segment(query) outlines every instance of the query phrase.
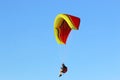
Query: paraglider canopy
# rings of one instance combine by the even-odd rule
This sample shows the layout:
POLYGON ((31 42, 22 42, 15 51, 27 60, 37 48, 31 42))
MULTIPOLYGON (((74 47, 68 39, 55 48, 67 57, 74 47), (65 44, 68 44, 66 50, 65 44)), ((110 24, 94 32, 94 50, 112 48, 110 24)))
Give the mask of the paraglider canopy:
POLYGON ((56 39, 57 43, 62 44, 66 44, 67 39, 72 29, 77 30, 79 29, 80 22, 80 18, 70 15, 66 14, 58 14, 55 19, 54 24, 54 32, 56 39))

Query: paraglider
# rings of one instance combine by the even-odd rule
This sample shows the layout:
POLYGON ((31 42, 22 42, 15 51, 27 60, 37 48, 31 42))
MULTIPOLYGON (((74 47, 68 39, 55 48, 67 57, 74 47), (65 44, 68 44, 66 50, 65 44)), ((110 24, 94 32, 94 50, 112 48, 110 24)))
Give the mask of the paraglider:
POLYGON ((63 76, 62 75, 62 74, 67 72, 67 68, 63 62, 60 72, 59 77, 63 76))
POLYGON ((67 39, 72 29, 73 30, 78 30, 79 28, 80 22, 80 18, 70 15, 66 14, 60 14, 56 16, 54 23, 54 32, 56 39, 57 43, 62 44, 66 44, 67 39))
MULTIPOLYGON (((56 40, 58 44, 66 44, 68 37, 72 29, 73 30, 78 30, 79 28, 80 22, 80 18, 78 18, 78 17, 67 14, 58 14, 55 19, 54 24, 54 33, 56 40)), ((66 73, 67 72, 67 68, 64 63, 63 65, 62 63, 62 67, 60 71, 59 77, 61 77, 63 73, 66 73)))

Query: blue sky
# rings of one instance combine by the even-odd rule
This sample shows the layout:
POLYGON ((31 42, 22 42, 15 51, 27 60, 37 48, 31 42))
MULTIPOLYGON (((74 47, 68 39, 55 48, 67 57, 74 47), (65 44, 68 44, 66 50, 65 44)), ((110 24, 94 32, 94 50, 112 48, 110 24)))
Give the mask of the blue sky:
POLYGON ((55 1, 47 0, 0 0, 0 80, 120 80, 120 0, 66 0, 68 1, 62 0, 53 0, 55 1), (53 25, 55 17, 60 13, 65 13, 77 16, 81 18, 81 23, 79 31, 72 31, 69 37, 66 45, 58 45, 55 40, 53 29, 53 25), (60 78, 58 76, 59 71, 62 61, 68 66, 69 71, 60 78))

